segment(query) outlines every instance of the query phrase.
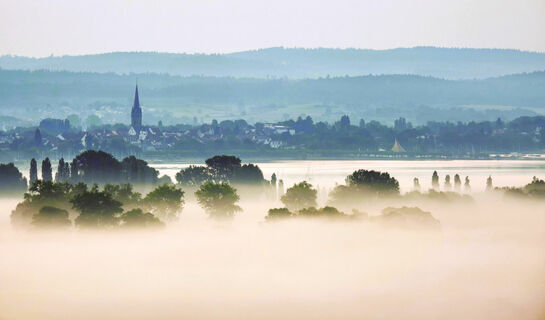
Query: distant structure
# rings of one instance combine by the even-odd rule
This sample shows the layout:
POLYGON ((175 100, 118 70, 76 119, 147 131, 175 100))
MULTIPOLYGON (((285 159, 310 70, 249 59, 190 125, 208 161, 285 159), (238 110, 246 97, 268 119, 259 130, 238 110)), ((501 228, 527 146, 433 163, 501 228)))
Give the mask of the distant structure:
POLYGON ((400 153, 405 152, 407 151, 401 146, 397 140, 396 138, 395 141, 395 142, 391 150, 396 153, 400 153))
POLYGON ((141 109, 139 101, 138 86, 136 85, 135 93, 134 102, 131 112, 131 124, 133 128, 137 129, 141 127, 142 125, 142 109, 141 109))

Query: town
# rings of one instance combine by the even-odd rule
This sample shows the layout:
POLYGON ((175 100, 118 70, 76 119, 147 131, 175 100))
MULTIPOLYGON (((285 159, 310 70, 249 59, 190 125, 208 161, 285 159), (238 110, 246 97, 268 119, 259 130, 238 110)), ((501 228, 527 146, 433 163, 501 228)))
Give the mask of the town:
POLYGON ((336 123, 316 122, 309 116, 273 123, 260 123, 250 124, 243 119, 218 121, 213 120, 209 123, 189 125, 185 124, 164 126, 160 120, 156 125, 144 124, 139 92, 136 86, 130 124, 98 124, 85 127, 71 123, 70 119, 43 119, 37 127, 19 127, 0 132, 0 162, 16 162, 21 159, 49 157, 53 159, 70 158, 87 149, 102 150, 120 158, 135 155, 153 161, 194 159, 208 157, 218 153, 229 153, 251 158, 321 159, 326 158, 438 158, 483 159, 498 158, 540 158, 545 146, 545 116, 521 117, 507 123, 501 120, 463 123, 432 122, 419 126, 414 126, 403 118, 397 119, 391 127, 372 120, 357 119, 357 124, 345 114, 336 123))

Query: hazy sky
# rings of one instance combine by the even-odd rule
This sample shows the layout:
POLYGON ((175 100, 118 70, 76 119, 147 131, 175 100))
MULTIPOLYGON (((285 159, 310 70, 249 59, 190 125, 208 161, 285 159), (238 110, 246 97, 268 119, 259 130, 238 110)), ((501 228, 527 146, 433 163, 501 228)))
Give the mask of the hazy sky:
POLYGON ((118 51, 204 52, 208 53, 227 52, 275 46, 298 47, 351 47, 376 49, 425 45, 449 47, 479 47, 512 48, 545 52, 545 0, 300 0, 190 0, 184 1, 162 0, 155 1, 133 0, 0 0, 0 54, 11 54, 35 56, 94 53, 118 51))

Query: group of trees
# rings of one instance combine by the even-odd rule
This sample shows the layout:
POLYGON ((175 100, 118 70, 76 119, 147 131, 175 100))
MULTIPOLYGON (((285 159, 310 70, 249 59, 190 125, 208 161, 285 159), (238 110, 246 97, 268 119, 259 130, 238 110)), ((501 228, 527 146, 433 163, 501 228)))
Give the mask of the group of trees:
POLYGON ((47 227, 58 226, 68 226, 72 224, 70 217, 75 217, 74 222, 79 228, 108 228, 120 226, 125 226, 125 220, 130 219, 129 226, 136 226, 140 220, 140 226, 157 226, 161 225, 159 218, 166 220, 175 219, 181 211, 183 206, 183 191, 172 185, 163 185, 159 186, 143 198, 140 193, 134 191, 131 184, 115 185, 107 184, 101 188, 95 184, 89 189, 85 183, 72 184, 65 182, 59 182, 36 180, 25 195, 23 200, 11 214, 12 224, 19 226, 26 226, 30 225, 47 227))
POLYGON ((13 163, 6 164, 0 164, 0 195, 10 195, 19 194, 27 190, 27 179, 23 177, 22 173, 17 169, 13 163))
MULTIPOLYGON (((494 191, 502 192, 506 195, 512 197, 520 198, 541 199, 545 199, 545 181, 534 176, 531 182, 520 188, 512 187, 495 188, 494 191)), ((493 189, 491 180, 490 179, 489 191, 493 189)), ((488 189, 488 183, 487 186, 488 189)))
POLYGON ((263 185, 267 183, 260 168, 253 164, 241 164, 241 159, 234 156, 220 155, 207 159, 205 162, 206 166, 190 166, 182 170, 176 174, 176 179, 179 184, 183 186, 190 186, 197 187, 206 182, 223 182, 242 185, 263 185))
MULTIPOLYGON (((158 186, 144 197, 139 193, 134 191, 132 184, 106 184, 101 188, 95 183, 89 190, 87 184, 80 182, 76 184, 39 180, 35 180, 28 192, 24 194, 24 199, 11 214, 12 223, 17 226, 54 227, 63 227, 72 225, 72 218, 77 227, 85 229, 128 227, 156 227, 164 225, 163 221, 169 221, 176 220, 183 209, 185 192, 172 184, 163 184, 158 186)), ((195 193, 197 201, 206 212, 212 217, 232 217, 234 213, 242 210, 237 204, 240 198, 235 188, 225 182, 210 182, 201 185, 195 193)))
MULTIPOLYGON (((451 182, 451 175, 447 174, 444 180, 444 190, 448 192, 453 191, 457 192, 461 192, 462 188, 462 182, 459 174, 454 174, 454 189, 451 182)), ((433 190, 437 191, 440 190, 440 186, 439 177, 437 171, 433 171, 431 183, 433 190)), ((467 194, 471 191, 470 180, 466 175, 464 185, 464 190, 467 194)), ((418 178, 414 178, 413 191, 420 191, 420 184, 418 178)), ((491 177, 489 177, 487 183, 492 183, 491 177)))
MULTIPOLYGON (((169 177, 158 177, 159 173, 157 170, 149 166, 147 162, 132 156, 127 157, 120 161, 110 154, 102 151, 87 150, 74 158, 71 163, 66 162, 63 158, 59 159, 55 176, 55 182, 66 182, 75 183, 82 182, 88 184, 110 184, 130 183, 134 185, 154 185, 160 183, 170 183, 169 177)), ((42 162, 41 171, 43 181, 53 181, 52 167, 49 158, 45 158, 42 162)), ((30 163, 30 171, 29 175, 31 184, 38 179, 37 162, 33 157, 30 163)))

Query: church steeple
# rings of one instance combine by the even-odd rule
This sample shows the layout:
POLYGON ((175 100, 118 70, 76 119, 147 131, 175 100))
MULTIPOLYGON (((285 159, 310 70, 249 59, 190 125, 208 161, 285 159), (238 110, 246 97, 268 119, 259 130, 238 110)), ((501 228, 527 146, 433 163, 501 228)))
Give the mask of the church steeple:
POLYGON ((137 84, 136 86, 134 99, 134 103, 131 112, 131 125, 136 128, 138 128, 142 126, 142 112, 139 101, 138 86, 137 84))

